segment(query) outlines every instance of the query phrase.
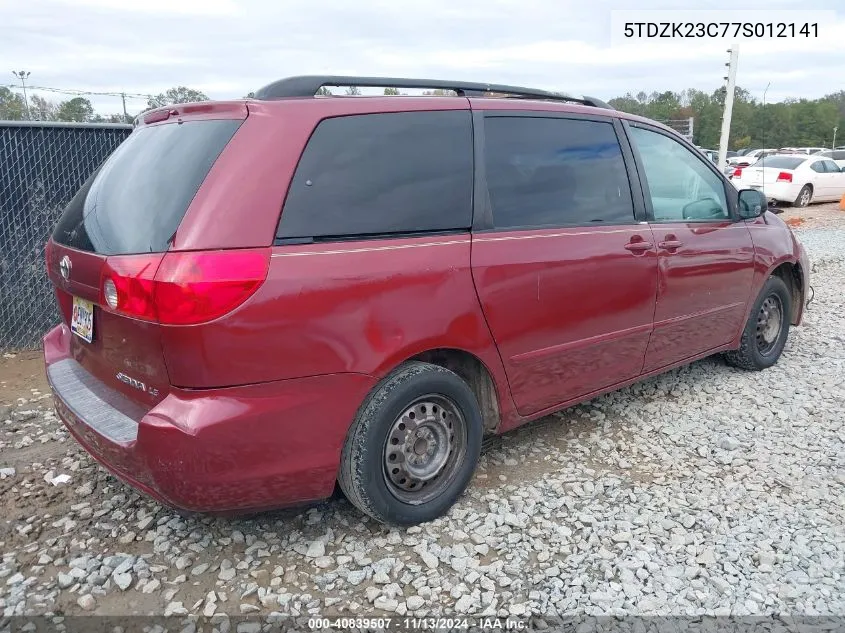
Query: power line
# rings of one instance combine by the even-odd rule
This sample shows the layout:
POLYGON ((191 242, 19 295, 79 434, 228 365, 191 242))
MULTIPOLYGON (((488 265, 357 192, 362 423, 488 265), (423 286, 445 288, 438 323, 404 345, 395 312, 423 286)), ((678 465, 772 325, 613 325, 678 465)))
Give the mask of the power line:
MULTIPOLYGON (((26 86, 30 90, 36 90, 63 94, 80 96, 84 95, 97 96, 107 96, 149 100, 154 96, 149 94, 121 92, 106 92, 90 91, 75 89, 64 89, 41 86, 26 86)), ((19 89, 20 86, 13 84, 6 84, 2 86, 11 89, 19 89)))

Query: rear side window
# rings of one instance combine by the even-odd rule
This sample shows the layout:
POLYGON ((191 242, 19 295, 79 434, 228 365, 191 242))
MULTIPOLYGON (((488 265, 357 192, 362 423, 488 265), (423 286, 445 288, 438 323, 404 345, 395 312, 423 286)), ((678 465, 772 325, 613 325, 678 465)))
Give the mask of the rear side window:
POLYGON ((241 124, 241 120, 203 120, 143 127, 133 132, 88 180, 67 206, 53 233, 56 242, 82 250, 110 255, 166 251, 190 203, 218 156, 241 124))
POLYGON ((632 197, 619 142, 611 123, 575 119, 522 117, 487 117, 485 121, 485 158, 487 182, 492 205, 493 223, 496 228, 521 228, 595 223, 624 224, 634 222, 632 197))
POLYGON ((277 235, 281 239, 342 237, 464 229, 471 226, 472 178, 472 145, 471 116, 469 111, 435 111, 358 115, 326 119, 317 126, 300 159, 286 199, 277 235))

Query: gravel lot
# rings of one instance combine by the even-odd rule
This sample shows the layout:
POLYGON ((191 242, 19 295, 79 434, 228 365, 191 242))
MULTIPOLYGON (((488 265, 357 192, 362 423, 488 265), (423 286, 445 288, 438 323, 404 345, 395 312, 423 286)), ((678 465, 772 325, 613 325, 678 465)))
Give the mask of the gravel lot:
POLYGON ((182 516, 133 492, 99 468, 61 428, 45 393, 27 388, 10 407, 0 407, 0 552, 0 605, 4 614, 293 614, 461 614, 513 616, 568 614, 845 614, 845 336, 845 228, 800 230, 813 260, 816 297, 803 328, 793 329, 780 364, 763 373, 746 373, 708 359, 547 418, 501 438, 486 450, 472 487, 446 518, 410 530, 388 529, 366 519, 341 498, 300 510, 236 519, 182 516))

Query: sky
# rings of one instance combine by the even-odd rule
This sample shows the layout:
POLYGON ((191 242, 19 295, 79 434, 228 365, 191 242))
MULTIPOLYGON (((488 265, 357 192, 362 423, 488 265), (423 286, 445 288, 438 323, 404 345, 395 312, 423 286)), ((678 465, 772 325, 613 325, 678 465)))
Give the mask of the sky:
MULTIPOLYGON (((15 83, 11 70, 29 70, 28 85, 68 89, 156 94, 178 84, 197 89, 216 99, 236 98, 282 77, 301 74, 338 74, 419 77, 515 84, 606 98, 632 93, 696 88, 710 92, 723 85, 729 40, 623 40, 611 14, 631 6, 624 1, 584 0, 390 0, 27 0, 0 0, 0 78, 1 85, 15 83)), ((709 0, 706 4, 710 21, 732 20, 728 10, 744 9, 743 15, 762 22, 771 21, 772 11, 801 8, 790 13, 792 21, 806 21, 812 10, 827 10, 816 39, 741 41, 737 83, 758 98, 773 102, 789 98, 816 98, 845 88, 845 5, 839 0, 747 0, 740 5, 735 1, 709 0)), ((695 6, 688 1, 640 0, 636 5, 646 21, 677 14, 668 11, 695 6)), ((89 97, 99 113, 120 112, 120 98, 89 97)), ((127 100, 130 115, 144 109, 144 99, 127 100)), ((56 101, 71 96, 40 93, 56 101)))

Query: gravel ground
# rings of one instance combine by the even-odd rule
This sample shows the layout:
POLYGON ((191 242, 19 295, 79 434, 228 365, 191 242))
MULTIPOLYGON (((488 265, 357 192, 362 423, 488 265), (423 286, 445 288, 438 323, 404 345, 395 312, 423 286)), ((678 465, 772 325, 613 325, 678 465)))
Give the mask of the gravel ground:
POLYGON ((182 516, 143 497, 105 473, 66 435, 50 407, 49 397, 35 389, 0 412, 0 552, 0 606, 4 614, 249 614, 532 615, 576 614, 741 615, 752 614, 845 615, 845 448, 842 431, 845 403, 845 229, 800 230, 813 260, 816 297, 803 327, 793 330, 780 364, 762 373, 746 373, 711 358, 562 412, 502 437, 486 450, 471 489, 446 517, 416 529, 388 529, 368 520, 340 498, 311 508, 237 519, 182 516))

